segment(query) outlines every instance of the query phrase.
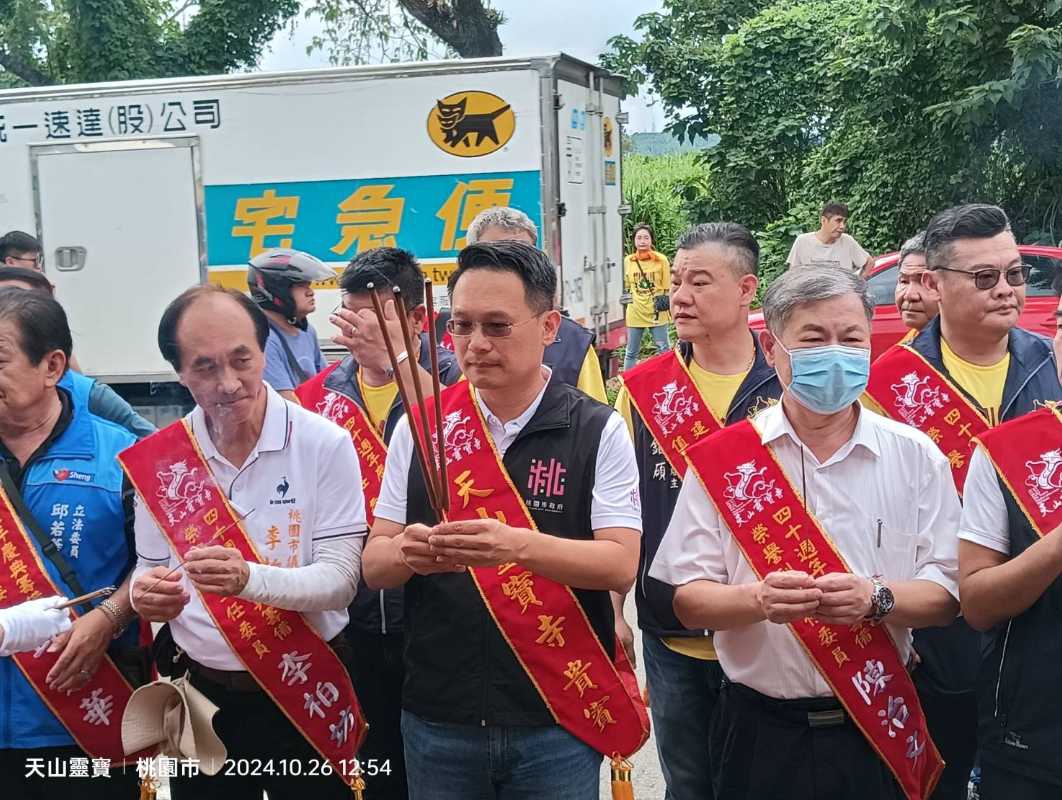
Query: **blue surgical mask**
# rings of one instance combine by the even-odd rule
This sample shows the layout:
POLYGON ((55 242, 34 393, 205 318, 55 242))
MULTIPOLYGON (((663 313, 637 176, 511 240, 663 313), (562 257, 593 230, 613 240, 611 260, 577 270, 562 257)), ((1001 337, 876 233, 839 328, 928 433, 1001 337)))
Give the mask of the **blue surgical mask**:
POLYGON ((833 345, 788 350, 778 341, 778 346, 790 356, 792 382, 786 389, 803 405, 814 412, 826 415, 838 412, 855 402, 865 390, 869 379, 870 361, 870 349, 833 345))

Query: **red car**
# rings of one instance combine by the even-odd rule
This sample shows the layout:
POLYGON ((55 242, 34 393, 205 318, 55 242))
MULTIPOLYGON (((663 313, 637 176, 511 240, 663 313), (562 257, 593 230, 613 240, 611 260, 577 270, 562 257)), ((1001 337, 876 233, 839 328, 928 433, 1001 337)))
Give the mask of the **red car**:
MULTIPOLYGON (((1036 245, 1020 245, 1019 249, 1025 262, 1033 266, 1026 288, 1026 302, 1018 324, 1028 330, 1053 338, 1056 328, 1055 317, 1058 301, 1052 287, 1054 276, 1062 266, 1062 248, 1036 245)), ((898 273, 898 253, 890 253, 877 258, 868 282, 875 305, 875 312, 872 324, 872 358, 875 358, 902 338, 907 331, 895 303, 895 289, 898 273)), ((764 325, 762 312, 757 311, 750 315, 750 327, 754 330, 762 330, 764 325)))

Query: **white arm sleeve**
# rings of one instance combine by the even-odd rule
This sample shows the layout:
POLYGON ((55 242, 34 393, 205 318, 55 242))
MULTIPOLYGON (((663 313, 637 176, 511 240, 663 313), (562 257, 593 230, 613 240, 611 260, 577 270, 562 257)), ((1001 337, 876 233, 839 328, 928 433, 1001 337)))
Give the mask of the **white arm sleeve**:
POLYGON ((364 542, 364 533, 340 538, 332 538, 313 544, 313 563, 300 567, 290 568, 259 564, 250 564, 250 577, 239 598, 291 611, 306 612, 346 609, 355 597, 360 571, 361 553, 364 542))

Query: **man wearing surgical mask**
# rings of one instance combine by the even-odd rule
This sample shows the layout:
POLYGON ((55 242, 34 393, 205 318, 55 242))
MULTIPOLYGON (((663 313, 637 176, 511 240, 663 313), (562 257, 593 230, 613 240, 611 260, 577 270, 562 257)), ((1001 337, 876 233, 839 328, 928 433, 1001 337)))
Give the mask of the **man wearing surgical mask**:
POLYGON ((907 672, 913 628, 947 624, 957 613, 957 534, 960 506, 947 461, 926 434, 862 409, 857 401, 869 380, 871 303, 864 280, 844 269, 791 270, 773 283, 763 299, 767 330, 761 333, 761 345, 785 389, 780 403, 759 413, 747 429, 729 427, 688 448, 686 455, 699 480, 686 480, 649 575, 675 586, 674 613, 686 627, 712 629, 718 658, 727 676, 710 740, 716 795, 728 798, 903 798, 895 775, 902 774, 927 795, 941 767, 907 672), (881 636, 878 626, 889 632, 873 661, 861 648, 870 640, 848 639, 856 629, 881 636), (814 548, 835 553, 833 570, 824 570, 814 548), (906 751, 890 746, 901 733, 907 742, 906 751))

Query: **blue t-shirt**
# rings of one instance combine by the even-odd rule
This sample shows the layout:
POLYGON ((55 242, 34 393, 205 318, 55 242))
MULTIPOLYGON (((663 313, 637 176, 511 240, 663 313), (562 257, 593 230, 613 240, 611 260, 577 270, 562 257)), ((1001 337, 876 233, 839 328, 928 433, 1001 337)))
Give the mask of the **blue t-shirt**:
POLYGON ((309 324, 306 331, 299 331, 295 334, 288 334, 271 325, 265 349, 266 362, 263 379, 277 391, 291 391, 305 380, 321 371, 326 365, 314 328, 309 324), (286 342, 299 366, 305 374, 305 378, 296 374, 292 369, 280 337, 286 342))

